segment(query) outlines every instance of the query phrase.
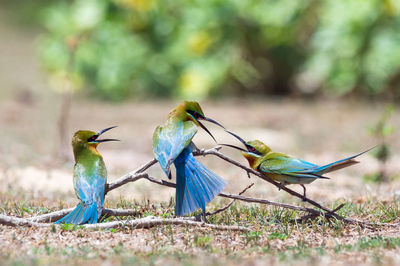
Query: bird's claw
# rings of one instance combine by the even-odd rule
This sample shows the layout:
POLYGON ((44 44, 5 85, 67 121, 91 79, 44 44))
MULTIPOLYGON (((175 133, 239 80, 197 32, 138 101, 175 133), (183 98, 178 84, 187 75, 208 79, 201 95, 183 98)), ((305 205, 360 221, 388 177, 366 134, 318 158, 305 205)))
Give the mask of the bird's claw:
POLYGON ((200 222, 202 221, 201 217, 203 216, 200 214, 199 214, 194 216, 195 220, 195 221, 200 222))
POLYGON ((170 169, 169 168, 168 175, 168 179, 172 180, 170 179, 172 179, 172 174, 170 169))
POLYGON ((205 149, 203 148, 200 149, 196 147, 196 150, 195 148, 194 153, 196 153, 196 154, 205 156, 204 152, 205 154, 205 149))

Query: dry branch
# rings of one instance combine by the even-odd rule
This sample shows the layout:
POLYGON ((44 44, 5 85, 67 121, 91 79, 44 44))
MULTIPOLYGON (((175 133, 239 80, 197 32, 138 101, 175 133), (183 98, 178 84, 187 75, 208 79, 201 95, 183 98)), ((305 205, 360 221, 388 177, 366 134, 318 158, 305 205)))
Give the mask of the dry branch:
MULTIPOLYGON (((234 199, 228 205, 212 213, 208 213, 209 216, 225 210, 236 200, 270 205, 309 213, 301 218, 299 221, 320 216, 328 218, 334 218, 349 223, 372 227, 377 226, 389 226, 398 227, 399 223, 392 224, 378 223, 372 223, 346 218, 339 215, 336 212, 345 205, 343 204, 333 210, 331 210, 308 198, 286 187, 282 187, 279 183, 271 179, 267 176, 248 167, 238 162, 219 152, 220 146, 215 148, 204 150, 196 150, 193 155, 198 156, 214 155, 246 171, 247 175, 253 174, 294 196, 299 198, 315 206, 320 210, 275 202, 263 199, 259 199, 241 196, 251 185, 244 189, 239 195, 235 195, 226 193, 220 193, 219 196, 234 199)), ((156 159, 152 159, 141 167, 126 174, 114 182, 107 184, 106 193, 127 183, 136 181, 143 178, 160 185, 175 188, 176 186, 174 183, 152 177, 143 172, 158 162, 156 159)), ((20 220, 15 220, 15 225, 20 222, 22 226, 27 223, 35 224, 54 221, 61 218, 74 209, 70 208, 34 217, 30 219, 15 218, 20 220)), ((135 210, 122 210, 104 209, 102 215, 111 216, 130 216, 138 214, 135 210)), ((178 218, 168 220, 170 224, 179 223, 179 221, 194 221, 187 218, 178 218)), ((8 224, 12 217, 1 215, 0 224, 8 224)), ((134 223, 142 226, 142 222, 139 218, 138 220, 129 221, 131 227, 134 223)), ((96 228, 103 228, 100 224, 89 225, 96 228)), ((151 220, 155 224, 161 224, 160 220, 151 220)), ((119 221, 114 223, 121 223, 127 221, 119 221)), ((103 224, 110 224, 108 223, 100 223, 103 224)), ((167 221, 165 219, 161 221, 167 221)))
MULTIPOLYGON (((234 199, 225 206, 216 210, 216 211, 209 213, 211 212, 207 212, 206 215, 209 216, 214 215, 226 210, 227 209, 238 199, 234 199)), ((239 196, 243 194, 250 188, 255 184, 253 183, 252 183, 249 185, 238 194, 239 196)))
MULTIPOLYGON (((276 202, 263 199, 252 198, 239 195, 237 195, 226 193, 221 193, 217 196, 233 199, 251 203, 256 203, 274 206, 290 209, 294 210, 307 212, 319 215, 324 215, 324 213, 320 211, 311 208, 307 208, 298 206, 276 202)), ((145 179, 149 180, 151 182, 161 185, 173 188, 176 188, 176 184, 171 182, 170 182, 160 179, 155 178, 150 176, 146 176, 145 179)))
POLYGON ((247 172, 257 176, 266 181, 272 184, 278 188, 283 190, 292 195, 301 199, 306 202, 307 202, 324 211, 323 216, 333 217, 340 220, 345 221, 343 222, 358 224, 362 226, 370 225, 370 224, 360 221, 343 217, 339 215, 333 211, 310 199, 284 186, 265 175, 250 168, 245 166, 242 164, 234 160, 223 154, 218 151, 219 149, 213 148, 215 149, 201 150, 197 150, 195 154, 197 156, 201 155, 205 156, 206 155, 214 155, 236 166, 241 168, 247 172))
POLYGON ((142 173, 151 167, 151 166, 157 163, 157 159, 153 159, 141 167, 137 169, 126 174, 117 180, 111 183, 108 183, 107 186, 105 193, 106 194, 110 191, 123 185, 129 182, 134 182, 141 178, 142 178, 148 174, 144 173, 142 173))
MULTIPOLYGON (((347 222, 365 225, 365 222, 345 218, 340 216, 333 211, 308 198, 305 198, 300 194, 286 187, 281 187, 279 183, 256 171, 241 164, 226 156, 218 151, 222 147, 217 147, 205 150, 196 150, 194 153, 195 156, 215 155, 232 164, 245 170, 249 176, 250 173, 258 176, 266 181, 271 183, 292 195, 310 203, 320 209, 326 211, 324 212, 319 210, 275 202, 263 199, 259 199, 224 193, 220 193, 219 196, 247 202, 264 204, 289 209, 306 212, 310 214, 308 217, 324 216, 328 218, 336 218, 347 222)), ((117 180, 107 185, 106 193, 127 183, 137 181, 143 178, 160 185, 175 188, 176 186, 174 183, 152 177, 143 172, 158 162, 156 159, 152 159, 141 167, 126 174, 117 180)), ((73 209, 69 209, 47 214, 43 221, 47 221, 53 215, 59 219, 72 210, 73 209)), ((37 217, 35 221, 39 221, 37 217)))
MULTIPOLYGON (((295 210, 308 212, 315 215, 323 215, 329 217, 334 217, 338 219, 345 220, 346 218, 340 216, 333 211, 308 198, 305 198, 300 194, 286 187, 282 187, 279 183, 256 171, 241 164, 226 156, 219 152, 220 146, 205 150, 196 150, 193 154, 197 156, 215 155, 228 162, 245 170, 249 176, 250 173, 258 176, 266 181, 271 183, 292 195, 302 199, 302 200, 306 201, 320 209, 326 211, 324 212, 310 208, 306 208, 265 200, 255 199, 222 193, 219 194, 219 196, 230 198, 243 201, 258 203, 282 207, 283 208, 287 208, 295 210)), ((150 181, 158 184, 175 188, 175 184, 161 179, 156 179, 143 172, 158 162, 154 159, 153 159, 141 167, 124 175, 116 181, 108 184, 107 187, 106 193, 129 182, 134 182, 142 178, 148 179, 150 181)), ((353 223, 358 223, 358 221, 352 220, 353 223)))
MULTIPOLYGON (((250 229, 245 227, 239 226, 216 225, 199 222, 182 218, 173 218, 167 219, 155 217, 146 217, 142 218, 133 220, 116 221, 103 223, 92 224, 88 224, 80 225, 80 227, 88 229, 102 229, 121 228, 127 227, 135 229, 140 228, 151 228, 156 226, 165 225, 176 225, 193 226, 202 228, 206 228, 220 230, 243 231, 250 231, 250 229)), ((42 223, 34 222, 29 219, 22 218, 4 215, 0 214, 0 224, 11 226, 40 227, 50 227, 55 225, 51 223, 42 223)))
MULTIPOLYGON (((66 215, 73 210, 75 209, 73 208, 68 208, 70 209, 65 209, 33 217, 28 219, 33 222, 46 223, 54 222, 60 219, 66 215)), ((102 210, 102 215, 100 216, 134 216, 140 213, 136 210, 132 209, 106 209, 106 208, 102 210)))
POLYGON ((64 209, 57 211, 41 215, 35 216, 28 219, 32 222, 43 223, 54 222, 60 219, 75 209, 76 208, 67 208, 69 209, 64 209))

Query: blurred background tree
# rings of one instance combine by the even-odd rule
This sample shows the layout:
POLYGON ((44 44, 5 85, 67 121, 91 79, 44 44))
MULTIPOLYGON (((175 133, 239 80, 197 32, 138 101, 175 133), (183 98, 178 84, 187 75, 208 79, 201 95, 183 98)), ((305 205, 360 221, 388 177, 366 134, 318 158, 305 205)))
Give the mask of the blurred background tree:
POLYGON ((373 136, 380 145, 374 149, 374 157, 378 160, 379 164, 379 169, 377 172, 371 173, 365 176, 365 180, 369 181, 378 182, 385 182, 390 181, 391 177, 388 173, 387 168, 387 162, 390 158, 392 154, 392 145, 389 138, 394 132, 394 126, 391 124, 389 122, 395 111, 395 106, 391 104, 386 106, 385 110, 382 113, 378 120, 375 124, 368 127, 369 134, 373 136))
MULTIPOLYGON (((353 94, 367 97, 378 96, 391 99, 400 99, 400 34, 400 0, 328 0, 324 1, 308 0, 247 0, 184 0, 178 1, 164 0, 37 0, 27 5, 21 0, 16 0, 10 5, 25 7, 46 30, 38 45, 41 62, 50 75, 50 80, 57 82, 68 73, 70 82, 77 88, 83 88, 92 95, 109 100, 120 100, 132 97, 148 96, 198 98, 222 95, 326 95, 339 96, 353 94), (75 46, 71 54, 71 41, 75 46)), ((24 17, 32 17, 23 12, 24 17)))

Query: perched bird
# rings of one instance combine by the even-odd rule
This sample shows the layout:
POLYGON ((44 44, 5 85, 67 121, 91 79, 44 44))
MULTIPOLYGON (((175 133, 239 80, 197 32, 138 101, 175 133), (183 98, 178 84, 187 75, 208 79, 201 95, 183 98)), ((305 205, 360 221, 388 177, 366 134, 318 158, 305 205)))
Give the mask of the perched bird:
POLYGON ((219 144, 221 145, 228 146, 242 151, 242 155, 247 159, 251 168, 262 173, 276 181, 280 182, 283 187, 290 184, 300 184, 303 188, 304 192, 303 197, 306 198, 306 188, 303 184, 308 184, 317 179, 330 179, 324 176, 324 174, 359 163, 355 160, 355 158, 370 150, 370 149, 347 158, 325 165, 321 166, 296 158, 291 157, 285 154, 272 151, 270 147, 269 147, 259 140, 245 141, 242 138, 231 132, 226 131, 238 139, 245 147, 245 149, 229 144, 219 144))
POLYGON ((192 140, 197 131, 197 125, 202 128, 215 139, 208 129, 199 120, 205 120, 224 127, 217 122, 205 116, 200 106, 197 102, 184 101, 184 102, 172 110, 169 114, 167 120, 163 126, 158 126, 153 135, 153 151, 156 158, 167 175, 171 180, 171 171, 170 167, 174 162, 176 170, 176 181, 175 216, 182 216, 201 208, 205 220, 205 206, 209 202, 224 189, 226 182, 216 175, 195 159, 192 153, 196 148, 192 140))
POLYGON ((54 223, 67 223, 72 224, 97 223, 97 222, 101 215, 104 203, 105 189, 107 177, 107 171, 102 156, 96 149, 99 143, 111 141, 119 141, 115 139, 99 139, 99 136, 105 132, 116 127, 114 126, 102 130, 98 133, 91 131, 81 130, 76 132, 72 139, 73 150, 75 161, 73 181, 75 192, 80 202, 74 210, 54 223))

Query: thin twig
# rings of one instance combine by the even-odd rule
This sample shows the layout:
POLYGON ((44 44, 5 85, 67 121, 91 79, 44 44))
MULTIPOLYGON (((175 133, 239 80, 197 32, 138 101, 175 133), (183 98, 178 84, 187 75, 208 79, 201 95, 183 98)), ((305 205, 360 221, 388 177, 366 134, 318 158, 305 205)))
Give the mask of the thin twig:
MULTIPOLYGON (((270 183, 292 195, 297 197, 309 203, 326 212, 325 215, 332 215, 338 219, 345 220, 348 222, 358 223, 358 221, 345 218, 337 214, 331 210, 308 198, 288 188, 283 186, 279 183, 269 178, 269 177, 258 172, 237 162, 223 154, 218 151, 222 148, 218 146, 214 148, 208 149, 198 149, 193 152, 194 156, 198 156, 215 155, 228 162, 245 170, 249 176, 250 173, 258 176, 264 180, 270 183)), ((129 182, 134 182, 142 178, 145 178, 151 181, 152 180, 147 174, 143 172, 149 168, 157 162, 157 160, 153 159, 138 169, 130 172, 125 175, 116 181, 107 185, 106 193, 129 182)), ((282 207, 287 208, 286 204, 282 205, 279 203, 271 203, 263 203, 282 207)), ((163 180, 159 180, 162 182, 155 182, 165 186, 168 182, 170 187, 172 183, 163 180)), ((310 212, 311 209, 305 210, 304 211, 310 212)), ((222 192, 220 196, 224 196, 222 192)), ((322 214, 320 211, 318 215, 322 214)), ((315 209, 312 213, 315 213, 315 209)), ((174 185, 171 187, 175 187, 174 185)))
MULTIPOLYGON (((314 209, 297 206, 261 199, 247 197, 239 195, 232 194, 226 193, 221 193, 217 196, 228 198, 235 200, 238 200, 250 203, 256 203, 263 204, 285 208, 314 214, 315 216, 324 215, 325 213, 314 209)), ((38 216, 31 218, 31 221, 36 222, 53 222, 63 217, 75 208, 68 208, 70 209, 65 209, 38 216)), ((125 179, 124 183, 130 182, 134 182, 142 178, 146 179, 153 183, 173 188, 176 188, 176 184, 171 182, 149 176, 147 175, 140 175, 140 177, 129 180, 125 179)), ((129 215, 120 215, 125 211, 129 212, 129 210, 116 210, 108 209, 104 209, 102 215, 104 215, 104 212, 109 212, 111 213, 110 216, 126 216, 135 215, 133 212, 129 215), (113 214, 111 212, 115 212, 113 214)), ((245 189, 246 190, 252 186, 250 186, 245 189)))
MULTIPOLYGON (((308 219, 312 219, 318 217, 316 216, 320 216, 322 215, 318 215, 314 213, 313 213, 303 216, 298 219, 296 219, 296 222, 300 222, 304 221, 308 219)), ((339 206, 332 210, 334 212, 336 212, 345 206, 345 204, 343 203, 339 205, 339 206)), ((327 218, 329 222, 329 217, 330 219, 332 216, 328 213, 325 218, 327 218)))
MULTIPOLYGON (((162 225, 175 225, 194 226, 202 228, 207 228, 219 230, 244 231, 252 231, 247 227, 237 226, 217 225, 198 222, 192 220, 180 218, 173 218, 167 219, 156 217, 147 217, 133 220, 116 221, 103 223, 92 224, 88 224, 80 225, 80 227, 88 229, 107 229, 123 227, 129 227, 134 229, 141 228, 149 228, 162 225)), ((55 225, 51 223, 42 223, 34 222, 29 219, 10 216, 0 214, 0 224, 11 226, 39 227, 50 227, 55 225)))
MULTIPOLYGON (((326 214, 322 212, 311 208, 307 208, 298 206, 276 202, 263 199, 252 198, 239 195, 237 195, 226 193, 221 193, 217 196, 234 199, 246 202, 253 203, 257 203, 275 206, 294 210, 307 212, 314 213, 318 215, 323 215, 326 214)), ((149 176, 148 176, 144 178, 148 180, 151 182, 161 185, 173 188, 176 188, 176 184, 174 183, 159 179, 149 176)))
POLYGON ((144 165, 137 169, 126 174, 117 180, 111 183, 107 183, 105 194, 106 194, 110 191, 119 187, 129 182, 134 182, 141 178, 142 178, 147 175, 147 174, 143 172, 145 171, 158 162, 157 161, 156 159, 152 159, 144 165))
MULTIPOLYGON (((308 212, 309 214, 299 219, 314 218, 312 217, 322 216, 328 218, 335 218, 344 221, 344 222, 357 224, 361 226, 368 226, 372 227, 377 226, 398 226, 400 223, 393 224, 371 223, 343 217, 335 212, 344 206, 344 204, 342 204, 334 210, 331 210, 308 198, 286 187, 282 187, 279 183, 271 179, 267 176, 241 164, 242 163, 237 162, 218 151, 222 147, 215 147, 215 148, 204 150, 197 150, 192 153, 196 156, 214 155, 232 164, 245 170, 248 175, 252 174, 257 176, 294 196, 299 198, 326 212, 323 212, 315 209, 291 205, 266 200, 247 197, 225 193, 220 193, 219 196, 247 202, 257 203, 270 205, 300 211, 308 212)), ((151 177, 144 172, 152 166, 157 163, 157 159, 153 159, 141 167, 124 175, 124 176, 113 182, 107 185, 106 193, 129 182, 134 182, 140 179, 144 178, 154 183, 165 186, 175 188, 175 184, 164 180, 151 177)), ((73 209, 67 209, 47 214, 33 218, 32 222, 37 221, 52 221, 56 219, 55 217, 61 218, 73 209)))
MULTIPOLYGON (((233 199, 232 201, 225 206, 220 208, 215 211, 210 213, 211 212, 207 212, 206 215, 209 216, 217 214, 224 211, 230 207, 237 199, 233 199)), ((254 185, 254 183, 252 183, 249 185, 238 194, 239 196, 246 192, 246 191, 254 185)))

